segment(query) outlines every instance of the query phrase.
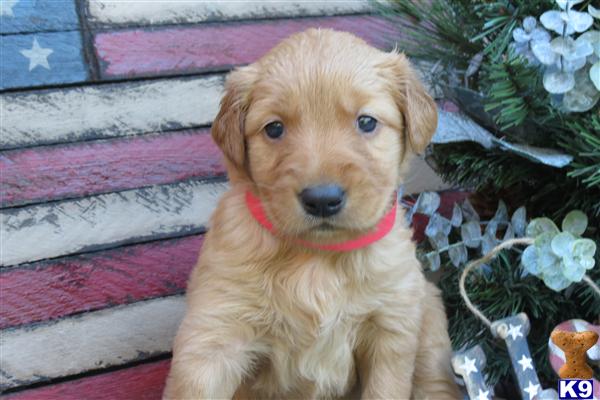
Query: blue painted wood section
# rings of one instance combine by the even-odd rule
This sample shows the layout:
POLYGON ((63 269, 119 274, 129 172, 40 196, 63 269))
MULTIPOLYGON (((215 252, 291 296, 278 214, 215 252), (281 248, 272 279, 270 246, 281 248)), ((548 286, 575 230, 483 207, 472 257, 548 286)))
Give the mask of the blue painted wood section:
POLYGON ((63 31, 79 29, 79 23, 75 7, 75 0, 0 0, 0 12, 1 16, 0 33, 4 34, 9 33, 30 33, 48 31, 63 31))
POLYGON ((452 357, 452 366, 455 373, 462 378, 463 384, 467 391, 469 400, 489 400, 493 398, 494 393, 492 388, 488 387, 485 378, 483 374, 483 370, 486 364, 486 357, 481 347, 477 345, 466 350, 455 352, 452 357))
POLYGON ((523 400, 533 400, 535 396, 539 395, 542 391, 533 361, 528 347, 527 336, 530 330, 530 325, 528 317, 524 312, 517 315, 493 322, 491 327, 492 335, 504 339, 511 359, 513 370, 518 382, 523 400))
POLYGON ((2 58, 2 62, 0 66, 0 89, 37 86, 51 84, 61 84, 85 81, 87 77, 87 71, 82 52, 82 42, 80 32, 76 31, 64 32, 42 33, 33 34, 3 36, 0 47, 2 58))

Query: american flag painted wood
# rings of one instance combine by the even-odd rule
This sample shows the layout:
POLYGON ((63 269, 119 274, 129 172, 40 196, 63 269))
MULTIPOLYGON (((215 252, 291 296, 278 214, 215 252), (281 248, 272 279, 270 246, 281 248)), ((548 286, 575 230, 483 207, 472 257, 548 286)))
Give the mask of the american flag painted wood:
POLYGON ((197 232, 204 229, 219 197, 226 189, 227 185, 220 183, 207 183, 199 181, 190 181, 169 185, 156 186, 54 203, 49 203, 12 209, 0 210, 0 233, 3 238, 3 250, 0 260, 1 267, 120 245, 122 244, 183 235, 197 232))
POLYGON ((1 19, 0 30, 0 34, 28 33, 35 32, 58 31, 77 30, 79 24, 75 4, 75 0, 64 0, 60 1, 44 0, 2 0, 0 3, 0 15, 1 19))
POLYGON ((385 48, 391 46, 394 29, 392 24, 381 18, 365 16, 346 16, 326 18, 308 18, 289 20, 272 20, 232 25, 226 24, 155 29, 151 28, 97 33, 94 40, 94 46, 99 59, 101 76, 105 78, 190 73, 208 70, 228 69, 235 65, 246 64, 257 60, 282 39, 294 33, 313 27, 329 28, 350 32, 379 47, 385 48))
POLYGON ((15 400, 99 400, 160 400, 170 365, 170 360, 163 360, 134 366, 129 368, 78 379, 49 386, 28 390, 5 396, 6 399, 15 400))
POLYGON ((57 319, 70 315, 117 305, 182 293, 184 289, 190 272, 197 260, 203 238, 201 234, 186 237, 152 242, 121 247, 114 249, 28 264, 0 271, 0 302, 2 309, 0 316, 0 329, 8 328, 57 319))
POLYGON ((210 136, 208 129, 196 130, 144 135, 139 137, 22 149, 3 152, 0 158, 0 199, 3 207, 27 204, 59 199, 85 196, 158 184, 172 183, 193 178, 207 178, 223 176, 225 172, 220 152, 210 136))
MULTIPOLYGON (((52 32, 21 35, 13 35, 3 36, 0 42, 0 54, 2 54, 2 63, 0 63, 0 89, 80 82, 86 80, 88 75, 87 68, 84 62, 80 32, 75 31, 67 32, 52 32)), ((3 24, 6 17, 2 17, 3 24)))
POLYGON ((170 351, 174 335, 184 313, 185 303, 183 296, 173 296, 134 303, 124 307, 115 307, 63 319, 57 322, 1 331, 0 343, 2 350, 0 357, 2 372, 0 376, 0 390, 24 385, 28 385, 83 372, 96 370, 142 360, 170 351))
MULTIPOLYGON (((145 360, 168 357, 171 341, 184 307, 182 295, 189 271, 195 263, 209 216, 226 185, 222 181, 224 172, 221 157, 207 133, 223 91, 224 73, 233 66, 252 62, 285 36, 312 25, 351 31, 380 47, 392 47, 393 24, 368 16, 369 1, 324 2, 304 1, 271 2, 97 1, 0 0, 3 63, 0 67, 0 113, 0 205, 1 285, 2 387, 14 392, 32 385, 42 386, 10 395, 16 398, 116 399, 160 398, 169 361, 137 365, 145 360), (103 373, 106 368, 122 370, 103 373)), ((425 164, 420 159, 406 191, 440 188, 440 182, 423 173, 425 164)))
POLYGON ((56 143, 75 142, 85 140, 149 133, 165 130, 195 127, 209 125, 216 114, 220 97, 222 93, 223 77, 211 75, 202 77, 162 80, 47 90, 34 92, 2 94, 0 98, 3 116, 3 122, 0 127, 0 145, 3 149, 56 143))
POLYGON ((347 14, 367 12, 371 9, 368 0, 328 1, 321 0, 313 1, 291 1, 278 0, 230 1, 226 0, 208 1, 157 1, 153 2, 145 1, 132 1, 126 2, 106 0, 88 0, 87 12, 91 22, 100 25, 128 25, 143 26, 163 24, 184 24, 211 21, 228 21, 244 19, 259 19, 289 17, 331 15, 347 14))

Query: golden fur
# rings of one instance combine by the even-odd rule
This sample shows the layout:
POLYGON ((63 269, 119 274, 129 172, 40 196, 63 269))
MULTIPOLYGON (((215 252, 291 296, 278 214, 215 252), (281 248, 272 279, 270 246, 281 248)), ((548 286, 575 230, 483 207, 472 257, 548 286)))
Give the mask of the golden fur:
POLYGON ((415 247, 401 211, 390 234, 366 248, 344 253, 310 250, 293 243, 293 238, 323 242, 347 240, 370 230, 387 211, 410 155, 425 148, 437 125, 436 107, 402 54, 380 52, 348 33, 312 29, 286 39, 256 63, 236 70, 228 77, 224 99, 211 133, 225 155, 232 188, 219 201, 197 265, 191 276, 187 292, 187 312, 175 340, 173 361, 164 396, 168 399, 231 398, 280 399, 339 398, 355 395, 370 399, 460 399, 451 377, 449 363, 450 348, 444 311, 437 289, 425 280, 415 256, 415 247), (348 202, 342 211, 330 219, 335 230, 315 229, 320 222, 303 211, 296 195, 306 186, 333 181, 345 188, 348 202), (275 236, 253 220, 244 202, 244 191, 251 190, 261 199, 268 215, 280 235, 275 236), (369 134, 358 133, 355 120, 364 113, 380 121, 376 132, 369 134), (286 129, 282 139, 269 139, 262 130, 271 121, 282 121, 286 129))

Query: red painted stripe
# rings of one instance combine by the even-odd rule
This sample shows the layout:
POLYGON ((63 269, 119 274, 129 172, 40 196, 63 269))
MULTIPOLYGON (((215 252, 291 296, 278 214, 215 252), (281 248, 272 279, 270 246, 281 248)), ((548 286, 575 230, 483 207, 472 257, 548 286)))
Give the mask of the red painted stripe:
POLYGON ((130 368, 79 379, 58 384, 15 393, 4 398, 15 400, 79 400, 83 399, 90 400, 157 400, 161 398, 170 365, 170 360, 156 362, 140 365, 130 368))
POLYGON ((94 45, 101 64, 101 74, 103 78, 118 77, 143 76, 171 73, 188 73, 249 63, 256 60, 284 38, 294 33, 313 27, 322 27, 351 32, 378 47, 388 47, 392 41, 388 38, 397 37, 395 25, 381 18, 364 16, 344 16, 340 17, 276 20, 257 23, 204 25, 184 28, 133 30, 99 33, 95 36, 94 45))
POLYGON ((212 140, 207 129, 202 130, 91 142, 0 152, 0 199, 2 207, 73 197, 77 197, 156 184, 170 183, 196 177, 207 177, 223 175, 225 171, 219 150, 212 140))
POLYGON ((41 262, 5 270, 0 273, 0 302, 2 309, 0 316, 0 330, 9 327, 54 319, 75 313, 104 308, 109 306, 130 303, 150 298, 164 296, 183 291, 190 272, 196 261, 202 242, 202 235, 196 235, 179 239, 167 240, 131 246, 52 261, 41 262))

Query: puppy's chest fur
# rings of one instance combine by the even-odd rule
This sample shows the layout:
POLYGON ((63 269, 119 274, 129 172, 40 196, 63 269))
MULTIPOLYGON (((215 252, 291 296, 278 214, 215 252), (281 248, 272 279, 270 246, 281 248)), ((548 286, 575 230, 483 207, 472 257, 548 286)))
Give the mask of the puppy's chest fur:
MULTIPOLYGON (((307 387, 312 388, 311 398, 328 398, 341 396, 355 384, 356 376, 354 353, 361 336, 361 328, 374 311, 383 305, 385 296, 376 285, 364 276, 358 276, 351 261, 341 268, 322 260, 314 259, 305 261, 300 267, 295 263, 294 269, 288 270, 284 268, 272 276, 272 286, 264 306, 267 311, 264 315, 265 344, 270 351, 265 358, 265 366, 258 374, 254 388, 271 390, 275 387, 279 388, 280 393, 268 393, 275 397, 296 392, 305 392, 307 387)), ((395 279, 388 274, 387 279, 395 279)), ((362 265, 362 270, 369 267, 362 265)))

